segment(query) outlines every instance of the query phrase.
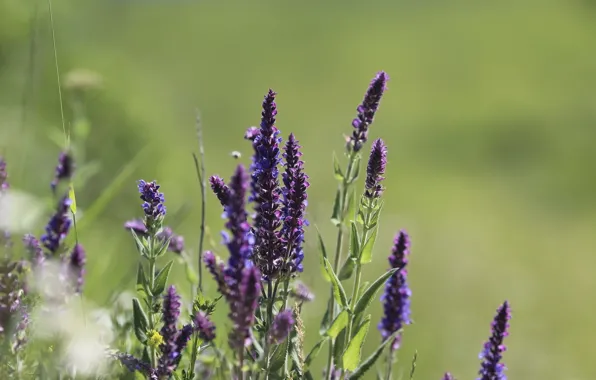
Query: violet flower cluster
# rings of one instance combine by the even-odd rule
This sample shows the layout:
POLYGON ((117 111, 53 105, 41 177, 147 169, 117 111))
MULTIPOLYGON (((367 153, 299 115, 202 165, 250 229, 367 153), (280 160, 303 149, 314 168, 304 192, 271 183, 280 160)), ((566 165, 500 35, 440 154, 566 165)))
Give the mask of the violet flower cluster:
POLYGON ((170 286, 163 298, 162 314, 163 326, 160 333, 164 342, 160 347, 162 354, 159 360, 158 369, 158 374, 162 376, 170 376, 178 365, 181 359, 182 352, 185 348, 191 336, 193 330, 191 325, 186 325, 179 329, 177 328, 177 324, 180 314, 181 302, 174 286, 170 286))
POLYGON ((52 255, 56 255, 61 245, 67 236, 71 226, 70 208, 72 201, 68 196, 64 196, 60 201, 57 207, 55 214, 52 216, 45 229, 45 234, 42 235, 40 240, 42 244, 52 255))
POLYGON ((383 176, 386 170, 387 158, 387 147, 382 139, 378 139, 373 142, 367 168, 367 174, 365 182, 365 196, 371 199, 375 199, 380 198, 384 190, 381 182, 385 179, 383 176))
POLYGON ((70 180, 74 172, 74 161, 72 156, 69 151, 64 151, 60 153, 57 166, 56 166, 54 179, 52 180, 51 185, 52 191, 56 191, 56 188, 60 181, 66 181, 70 180))
MULTIPOLYGON (((397 272, 392 275, 387 282, 385 288, 385 292, 382 297, 384 312, 384 316, 378 326, 384 340, 388 339, 393 334, 403 328, 403 326, 410 323, 410 298, 412 294, 407 282, 407 272, 406 267, 408 260, 410 245, 410 240, 408 234, 402 229, 395 238, 392 253, 389 257, 390 268, 398 268, 397 272)), ((392 350, 398 349, 401 343, 401 335, 399 332, 390 346, 392 350)))
POLYGON ((506 300, 497 310, 496 316, 491 324, 492 334, 489 339, 484 345, 483 349, 479 356, 482 361, 481 368, 477 380, 506 380, 505 369, 505 365, 501 363, 502 355, 506 348, 503 342, 504 338, 508 335, 509 321, 511 318, 511 312, 509 304, 506 300))

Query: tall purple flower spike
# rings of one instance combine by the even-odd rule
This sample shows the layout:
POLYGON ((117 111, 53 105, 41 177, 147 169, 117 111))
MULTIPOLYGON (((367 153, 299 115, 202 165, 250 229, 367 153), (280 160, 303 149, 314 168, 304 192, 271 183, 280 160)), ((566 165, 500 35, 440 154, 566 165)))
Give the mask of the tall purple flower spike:
POLYGON ((387 149, 385 144, 382 139, 378 139, 373 142, 367 168, 367 175, 365 183, 365 196, 372 199, 379 198, 382 194, 384 189, 381 183, 385 178, 383 176, 385 172, 387 161, 387 149))
POLYGON ((180 313, 181 304, 179 296, 174 286, 170 286, 167 290, 163 298, 162 313, 163 326, 160 332, 164 342, 160 348, 162 352, 159 363, 159 372, 164 375, 170 375, 175 368, 175 360, 179 354, 178 345, 178 340, 179 332, 176 326, 180 313))
POLYGON ((233 323, 233 328, 229 335, 229 342, 231 347, 235 348, 246 347, 252 343, 251 329, 255 321, 255 313, 258 306, 258 301, 261 291, 261 275, 256 267, 252 266, 244 269, 242 275, 242 281, 240 285, 240 291, 231 302, 230 309, 230 317, 233 323))
POLYGON ((86 258, 85 250, 81 244, 76 244, 72 251, 69 261, 69 266, 70 272, 75 278, 76 284, 75 289, 76 293, 81 294, 84 281, 86 258))
POLYGON ((166 213, 166 208, 164 205, 165 199, 163 193, 159 192, 160 186, 155 181, 149 182, 142 180, 138 180, 138 190, 141 195, 140 198, 144 201, 142 205, 145 215, 145 225, 148 231, 155 233, 161 226, 161 224, 166 213))
POLYGON ((282 211, 283 223, 280 234, 284 252, 284 259, 287 261, 289 273, 293 274, 297 272, 302 272, 303 268, 302 263, 304 256, 302 246, 304 239, 304 226, 308 225, 308 221, 304 217, 307 204, 307 193, 306 191, 309 186, 308 177, 303 171, 304 162, 299 158, 303 155, 300 151, 300 146, 294 135, 290 134, 289 138, 285 146, 285 151, 284 156, 286 160, 286 169, 282 176, 284 185, 283 192, 283 206, 282 211))
POLYGON ((70 180, 74 172, 74 161, 71 153, 67 151, 64 151, 60 153, 57 166, 56 166, 54 179, 51 183, 51 187, 54 192, 57 186, 60 181, 65 180, 70 180))
POLYGON ((511 318, 511 312, 509 303, 506 300, 497 310, 496 316, 491 324, 492 335, 484 345, 483 349, 479 356, 482 361, 481 368, 477 380, 506 380, 506 376, 504 372, 506 368, 501 361, 503 352, 507 349, 503 342, 505 337, 508 336, 509 322, 511 318))
POLYGON ((213 341, 216 337, 215 333, 216 327, 209 318, 203 311, 199 311, 195 316, 194 322, 195 324, 195 328, 199 335, 202 340, 207 343, 213 341))
MULTIPOLYGON (((390 268, 401 268, 388 279, 385 288, 385 292, 382 297, 384 312, 384 316, 378 326, 384 340, 388 339, 392 334, 400 330, 406 324, 410 324, 410 303, 411 291, 408 286, 407 281, 407 272, 406 267, 408 260, 410 241, 409 237, 406 232, 402 230, 396 236, 392 253, 389 257, 390 268)), ((398 334, 391 345, 391 350, 397 350, 401 343, 401 334, 398 334)))
POLYGON ((230 196, 230 188, 226 185, 224 180, 220 177, 216 176, 212 176, 210 179, 210 184, 212 189, 214 193, 217 197, 224 209, 228 203, 230 196))
POLYGON ((271 327, 269 331, 268 339, 271 344, 281 344, 288 336, 294 324, 294 320, 292 310, 287 309, 280 312, 276 315, 274 319, 271 327))
POLYGON ((254 171, 252 175, 256 190, 255 207, 256 214, 254 224, 256 231, 256 239, 253 260, 259 268, 264 279, 269 281, 278 274, 282 263, 282 249, 277 229, 281 226, 280 209, 280 190, 278 178, 278 165, 280 164, 279 145, 281 141, 278 130, 275 125, 275 118, 277 111, 275 100, 276 93, 270 90, 264 98, 260 132, 255 138, 254 142, 255 154, 254 171))
POLYGON ((381 71, 375 77, 372 81, 365 95, 362 103, 357 108, 358 113, 356 118, 353 120, 352 125, 354 129, 352 134, 349 138, 348 143, 348 149, 357 152, 362 149, 363 144, 368 140, 368 129, 373 122, 376 111, 377 112, 381 98, 386 90, 386 85, 389 77, 385 72, 381 71))
POLYGON ((71 227, 71 220, 69 216, 70 207, 72 203, 71 199, 67 196, 64 196, 58 205, 57 210, 48 223, 45 229, 46 233, 41 236, 42 245, 52 254, 56 254, 60 246, 66 237, 71 227))

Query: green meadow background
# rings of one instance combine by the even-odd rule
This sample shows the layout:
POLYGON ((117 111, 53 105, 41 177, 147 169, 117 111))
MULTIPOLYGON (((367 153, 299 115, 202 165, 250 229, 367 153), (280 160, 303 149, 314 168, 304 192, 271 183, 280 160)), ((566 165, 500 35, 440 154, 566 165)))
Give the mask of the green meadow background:
MULTIPOLYGON (((336 234, 329 220, 335 184, 332 172, 332 152, 343 152, 343 134, 351 133, 351 120, 371 78, 381 69, 391 74, 389 88, 370 133, 372 138, 383 137, 389 147, 386 201, 374 262, 364 269, 368 281, 384 272, 394 233, 404 227, 412 234, 410 274, 414 325, 407 327, 399 357, 406 378, 414 351, 418 352, 416 380, 439 379, 446 369, 460 379, 474 379, 479 363, 477 356, 488 333, 496 307, 507 298, 514 312, 505 357, 510 380, 595 380, 596 237, 596 2, 584 0, 538 1, 307 1, 120 0, 84 1, 53 0, 55 33, 62 80, 73 70, 91 70, 101 76, 101 88, 86 93, 84 105, 91 130, 84 144, 85 161, 100 163, 98 170, 76 194, 81 215, 79 238, 89 251, 86 297, 103 307, 111 290, 119 284, 132 291, 137 259, 131 237, 122 228, 123 221, 141 215, 135 180, 158 179, 166 196, 170 219, 196 257, 200 216, 199 189, 191 153, 196 151, 195 110, 199 108, 204 130, 207 172, 228 177, 236 163, 229 152, 242 151, 241 162, 249 164, 251 149, 242 136, 247 127, 259 123, 261 99, 270 86, 278 92, 278 126, 285 137, 293 131, 304 146, 304 158, 310 179, 306 268, 300 279, 313 288, 318 298, 306 306, 307 350, 314 344, 328 289, 320 275, 313 225, 319 226, 331 248, 336 234), (103 199, 92 220, 85 224, 85 213, 97 199, 103 199)), ((62 127, 47 1, 0 0, 0 150, 8 159, 12 186, 46 201, 61 142, 62 127)), ((208 214, 209 242, 224 257, 219 235, 223 223, 216 199, 209 194, 208 214)), ((73 128, 73 92, 65 87, 63 93, 67 129, 73 128)), ((371 329, 365 350, 368 354, 380 340, 377 330, 371 329)), ((177 266, 174 278, 184 292, 187 288, 183 267, 177 266)), ((50 208, 32 229, 39 236, 50 208)), ((381 317, 380 303, 374 306, 373 321, 381 317)), ((215 285, 207 278, 209 293, 215 285)))

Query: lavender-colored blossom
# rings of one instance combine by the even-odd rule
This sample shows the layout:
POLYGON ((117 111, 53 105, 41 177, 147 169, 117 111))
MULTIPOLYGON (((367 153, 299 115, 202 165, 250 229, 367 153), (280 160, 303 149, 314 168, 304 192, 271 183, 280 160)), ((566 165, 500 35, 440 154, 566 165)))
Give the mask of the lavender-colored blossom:
POLYGON ((503 342, 504 338, 508 336, 509 322, 511 318, 511 312, 509 303, 506 300, 497 310, 496 316, 491 324, 492 335, 484 345, 483 349, 479 356, 482 361, 481 368, 477 380, 506 380, 506 376, 504 372, 506 368, 501 361, 503 352, 507 349, 503 342))
POLYGON ((45 255, 38 240, 34 236, 30 234, 26 234, 23 238, 23 243, 26 249, 29 254, 29 258, 34 268, 42 266, 45 261, 45 255))
POLYGON ((180 296, 178 295, 174 286, 170 286, 163 297, 162 312, 163 327, 161 329, 160 333, 164 342, 160 347, 162 354, 159 363, 159 372, 164 376, 169 376, 175 367, 175 360, 180 352, 177 339, 179 334, 178 330, 176 326, 180 313, 181 304, 180 301, 180 296))
POLYGON ((195 328, 199 335, 202 340, 207 343, 213 341, 216 337, 215 333, 216 327, 209 318, 207 314, 200 310, 195 316, 194 322, 195 324, 195 328))
POLYGON ((443 380, 455 380, 455 378, 448 372, 446 373, 445 373, 442 379, 443 380))
POLYGON ((230 195, 230 191, 229 187, 225 183, 225 182, 221 177, 214 175, 209 179, 212 190, 217 197, 220 202, 222 206, 226 207, 228 203, 230 195))
POLYGON ((294 135, 290 134, 289 138, 285 146, 285 151, 284 156, 286 160, 285 171, 282 175, 284 185, 283 192, 283 206, 282 211, 283 223, 280 235, 284 250, 284 257, 288 265, 287 269, 289 273, 303 272, 302 261, 304 256, 302 246, 304 239, 304 226, 308 225, 308 221, 304 217, 307 204, 307 194, 306 190, 309 186, 308 177, 304 172, 303 168, 304 162, 299 158, 303 155, 300 151, 300 146, 294 135))
POLYGON ((148 230, 154 230, 159 226, 154 224, 166 215, 166 208, 164 205, 165 199, 163 193, 159 192, 160 186, 155 181, 149 182, 142 180, 138 180, 138 190, 141 195, 140 197, 144 202, 142 205, 146 218, 145 223, 148 230))
POLYGON ((149 364, 142 361, 136 358, 132 355, 123 353, 119 353, 112 356, 118 360, 131 372, 139 371, 145 375, 148 375, 153 370, 149 364))
MULTIPOLYGON (((161 241, 169 239, 168 251, 179 254, 184 251, 185 245, 184 237, 181 236, 174 233, 171 227, 165 226, 158 234, 157 232, 156 238, 161 241)), ((148 232, 147 228, 144 223, 141 219, 135 219, 127 221, 123 224, 125 229, 134 231, 137 235, 142 236, 147 236, 148 232)))
POLYGON ((203 259, 207 268, 214 278, 218 286, 218 291, 223 295, 228 297, 229 291, 226 282, 224 273, 225 269, 224 263, 216 256, 210 251, 205 251, 203 255, 203 259))
POLYGON ((256 231, 255 248, 253 254, 253 260, 258 266, 264 278, 269 281, 278 274, 282 263, 282 249, 277 229, 281 226, 280 203, 280 189, 278 179, 278 166, 280 162, 279 147, 280 139, 278 130, 275 125, 275 117, 277 113, 275 98, 276 93, 270 89, 263 102, 263 108, 259 134, 254 141, 255 154, 254 169, 252 176, 256 188, 255 207, 256 214, 254 224, 256 231))
POLYGON ((73 174, 74 170, 74 162, 71 154, 67 150, 60 153, 57 166, 56 166, 54 179, 51 183, 51 187, 54 192, 59 182, 63 180, 70 180, 73 174))
POLYGON ((294 288, 292 289, 291 294, 294 298, 300 302, 310 302, 314 300, 315 296, 305 284, 299 282, 299 283, 295 284, 294 288))
POLYGON ((2 156, 0 156, 0 192, 7 190, 10 186, 8 180, 8 173, 6 169, 7 164, 6 163, 6 162, 2 156))
POLYGON ((137 235, 146 235, 148 232, 143 220, 139 219, 135 219, 125 222, 124 227, 125 229, 134 231, 137 235))
POLYGON ((381 183, 385 178, 382 176, 384 175, 387 162, 387 149, 385 144, 382 139, 378 139, 373 142, 367 168, 367 175, 365 183, 365 196, 372 199, 379 198, 382 194, 384 189, 381 183))
POLYGON ((254 141, 257 136, 259 135, 260 131, 258 127, 252 126, 248 128, 245 133, 244 138, 250 141, 254 141))
MULTIPOLYGON (((408 286, 406 264, 407 266, 410 244, 410 239, 406 232, 402 229, 395 238, 392 253, 389 257, 390 268, 400 268, 388 280, 385 287, 385 292, 382 297, 384 312, 384 316, 378 326, 384 340, 388 339, 392 334, 400 330, 406 324, 410 324, 410 303, 411 291, 408 286)), ((399 348, 401 341, 401 335, 398 335, 391 344, 391 349, 395 350, 399 348)))
POLYGON ((191 336, 193 332, 193 328, 191 324, 186 324, 179 330, 176 336, 175 343, 175 350, 170 356, 170 362, 168 366, 171 371, 175 370, 179 363, 182 357, 182 353, 186 347, 191 336))
POLYGON ((71 220, 69 216, 69 212, 72 201, 68 196, 64 196, 57 207, 56 213, 52 216, 45 229, 46 233, 41 236, 42 245, 52 254, 56 254, 60 246, 66 237, 71 227, 71 220))
POLYGON ((255 313, 258 306, 258 301, 261 291, 261 284, 260 279, 261 275, 255 266, 244 268, 242 279, 240 286, 240 291, 236 296, 230 306, 230 318, 233 323, 233 328, 229 335, 229 342, 231 347, 235 348, 246 347, 250 345, 252 341, 251 330, 255 320, 255 313))
MULTIPOLYGON (((254 152, 251 160, 251 164, 249 168, 250 172, 253 173, 256 171, 258 159, 258 155, 257 146, 255 142, 260 133, 260 129, 256 127, 252 126, 246 130, 244 137, 245 139, 250 141, 254 152)), ((253 202, 256 200, 258 192, 258 186, 257 179, 253 176, 251 176, 250 185, 250 193, 248 198, 248 202, 253 202)))
POLYGON ((294 324, 294 320, 292 310, 287 309, 278 313, 275 317, 269 331, 268 339, 271 344, 281 344, 288 336, 294 324))
POLYGON ((357 108, 358 116, 353 120, 352 124, 354 130, 348 141, 348 149, 357 152, 362 148, 363 144, 367 141, 368 135, 368 128, 373 122, 375 114, 378 109, 380 101, 386 89, 386 84, 390 77, 384 72, 379 72, 372 81, 365 95, 362 103, 357 108))
POLYGON ((69 261, 69 268, 70 272, 76 279, 76 293, 81 293, 84 280, 85 270, 86 256, 84 248, 81 244, 76 244, 72 251, 69 261))

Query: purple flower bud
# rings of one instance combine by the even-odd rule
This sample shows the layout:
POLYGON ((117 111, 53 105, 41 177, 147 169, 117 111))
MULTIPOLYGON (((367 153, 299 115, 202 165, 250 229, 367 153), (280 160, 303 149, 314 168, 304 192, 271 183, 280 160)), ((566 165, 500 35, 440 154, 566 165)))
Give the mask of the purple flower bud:
POLYGON ((155 181, 149 182, 149 183, 143 180, 138 180, 138 190, 141 195, 140 197, 144 202, 142 205, 146 218, 146 226, 148 230, 151 230, 150 226, 157 220, 164 217, 166 213, 166 208, 164 205, 165 199, 163 193, 159 192, 160 186, 155 181))
POLYGON ((150 365, 134 357, 133 355, 121 353, 119 353, 113 356, 117 359, 131 372, 139 371, 145 375, 148 375, 152 370, 150 365))
POLYGON ((0 192, 7 190, 9 188, 9 184, 7 180, 8 178, 8 173, 6 169, 7 164, 3 157, 0 156, 0 192))
POLYGON ((288 336, 293 326, 294 322, 293 314, 291 310, 286 309, 280 312, 276 315, 274 319, 271 327, 269 333, 268 339, 271 344, 281 344, 288 336))
POLYGON ((23 243, 25 247, 29 254, 29 257, 33 267, 36 268, 42 265, 45 261, 45 255, 42 249, 38 240, 31 234, 28 234, 23 237, 23 243))
POLYGON ((141 219, 134 219, 126 222, 125 221, 124 227, 125 229, 132 230, 138 235, 146 235, 148 232, 146 227, 144 223, 141 219))
MULTIPOLYGON (((385 292, 382 297, 384 312, 384 316, 378 326, 384 340, 388 339, 392 334, 402 329, 403 325, 410 323, 410 303, 411 291, 408 286, 407 281, 407 272, 406 267, 408 260, 410 241, 409 237, 406 232, 402 229, 395 238, 392 253, 389 258, 390 268, 401 268, 386 281, 385 292)), ((401 341, 401 335, 398 335, 391 345, 391 349, 395 350, 399 348, 401 341)))
POLYGON ((221 177, 213 175, 209 180, 213 191, 217 197, 221 204, 224 208, 227 204, 230 196, 230 190, 221 177))
POLYGON ((54 192, 57 186, 60 181, 65 180, 67 181, 71 179, 74 171, 74 164, 73 159, 69 151, 64 151, 59 154, 58 164, 55 170, 55 177, 51 183, 51 187, 54 192))
POLYGON ((240 286, 240 291, 233 300, 230 306, 230 318, 233 323, 233 328, 229 335, 230 346, 234 348, 246 347, 250 345, 252 341, 251 330, 255 320, 255 313, 258 306, 258 301, 261 291, 261 286, 260 279, 261 275, 255 266, 244 268, 242 279, 240 286))
POLYGON ((259 268, 264 278, 269 281, 278 274, 283 260, 281 243, 277 231, 281 224, 280 212, 279 208, 280 204, 279 198, 281 192, 278 181, 278 166, 280 162, 279 151, 279 144, 282 140, 278 137, 279 132, 275 125, 275 118, 277 111, 275 100, 276 93, 270 89, 263 102, 263 109, 259 135, 254 140, 255 154, 252 177, 254 184, 253 188, 256 192, 255 197, 255 208, 256 214, 254 224, 256 231, 253 259, 259 268))
POLYGON ((363 101, 357 108, 358 116, 353 120, 352 125, 354 128, 352 135, 349 139, 348 145, 348 149, 357 152, 362 148, 363 144, 367 141, 368 135, 368 129, 374 119, 375 114, 378 109, 380 101, 386 89, 386 84, 390 77, 384 72, 379 72, 372 81, 366 93, 363 101))
POLYGON ((52 254, 56 254, 60 246, 66 237, 70 229, 71 224, 71 220, 69 216, 70 207, 72 203, 71 199, 67 196, 64 196, 57 207, 56 213, 52 216, 45 229, 46 233, 41 236, 41 241, 44 247, 52 254))
POLYGON ((478 358, 483 359, 477 380, 506 380, 506 376, 504 372, 506 368, 504 364, 500 362, 502 358, 502 354, 507 349, 503 343, 504 338, 508 336, 509 322, 511 318, 510 304, 506 301, 497 309, 497 313, 491 325, 492 334, 488 341, 484 344, 484 347, 478 358))
POLYGON ((194 320, 195 328, 198 333, 200 338, 205 342, 210 342, 214 340, 216 336, 215 331, 216 328, 207 315, 203 311, 199 311, 196 315, 194 320))
POLYGON ((455 380, 455 378, 448 372, 446 373, 445 373, 443 378, 441 379, 444 380, 455 380))
POLYGON ((294 298, 300 302, 309 302, 313 301, 315 297, 314 295, 305 284, 301 283, 297 283, 294 287, 291 292, 291 294, 294 298))
POLYGON ((259 128, 255 127, 256 126, 252 126, 248 128, 245 133, 244 138, 253 142, 260 132, 259 128))
POLYGON ((84 250, 81 244, 76 244, 70 256, 69 264, 69 268, 72 275, 76 277, 76 293, 81 293, 84 280, 85 271, 86 255, 84 250))
POLYGON ((224 274, 225 269, 224 267, 224 263, 210 251, 206 251, 203 255, 203 259, 207 268, 214 278, 218 286, 218 289, 221 294, 227 297, 229 293, 224 274))
POLYGON ((387 149, 385 144, 382 139, 378 139, 373 142, 367 168, 367 175, 365 183, 365 196, 374 199, 379 198, 382 194, 384 189, 381 183, 385 178, 382 176, 384 175, 387 162, 387 149))
POLYGON ((183 237, 174 233, 171 228, 166 226, 156 236, 159 241, 170 239, 168 247, 168 250, 174 253, 181 254, 185 247, 184 241, 183 237))

